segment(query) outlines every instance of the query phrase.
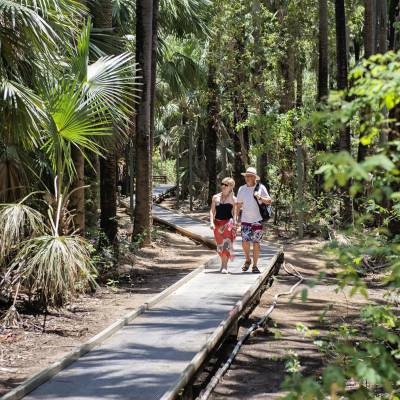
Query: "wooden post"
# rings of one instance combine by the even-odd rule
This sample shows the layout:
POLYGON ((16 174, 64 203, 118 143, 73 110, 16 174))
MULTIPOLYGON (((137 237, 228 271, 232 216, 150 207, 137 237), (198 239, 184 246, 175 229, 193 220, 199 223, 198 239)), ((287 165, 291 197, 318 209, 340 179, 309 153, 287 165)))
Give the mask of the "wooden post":
POLYGON ((297 172, 298 194, 297 202, 298 206, 298 235, 301 240, 304 235, 303 229, 304 217, 304 209, 303 211, 304 203, 304 194, 303 190, 304 176, 303 165, 304 167, 303 160, 303 155, 302 148, 301 144, 296 144, 296 156, 297 172))

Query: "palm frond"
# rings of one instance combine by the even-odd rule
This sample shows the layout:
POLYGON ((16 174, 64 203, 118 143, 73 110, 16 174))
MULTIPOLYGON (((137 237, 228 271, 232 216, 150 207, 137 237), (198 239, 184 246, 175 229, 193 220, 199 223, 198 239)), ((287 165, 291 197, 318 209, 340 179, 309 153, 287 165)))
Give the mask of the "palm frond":
POLYGON ((176 36, 183 37, 192 34, 199 36, 207 36, 210 32, 208 26, 209 16, 212 9, 212 4, 211 0, 160 0, 160 14, 159 21, 161 36, 166 36, 166 34, 175 34, 176 36))
POLYGON ((44 235, 27 240, 23 245, 15 258, 11 268, 16 270, 22 285, 29 288, 32 294, 43 304, 47 306, 59 307, 63 305, 67 299, 86 289, 89 284, 96 286, 95 282, 96 270, 92 261, 90 251, 90 244, 83 238, 79 236, 63 236, 44 235))
POLYGON ((112 121, 105 116, 104 107, 96 106, 85 98, 83 87, 77 83, 65 82, 61 82, 59 86, 55 89, 50 88, 46 92, 48 98, 46 99, 47 117, 44 122, 43 131, 45 138, 42 148, 51 162, 56 176, 61 173, 59 164, 62 164, 62 169, 66 169, 70 178, 74 177, 75 171, 73 162, 70 156, 71 152, 71 146, 75 146, 81 149, 93 152, 97 154, 101 154, 101 147, 93 138, 97 136, 111 135, 112 121), (99 119, 99 114, 103 115, 99 119))
POLYGON ((2 112, 0 115, 0 124, 2 127, 2 140, 6 143, 12 141, 22 141, 26 146, 31 148, 38 144, 39 139, 36 133, 39 127, 40 119, 44 117, 43 103, 39 96, 30 88, 16 81, 3 78, 0 81, 0 96, 2 100, 2 112))
POLYGON ((0 204, 0 266, 11 252, 15 251, 22 241, 36 235, 43 234, 45 230, 42 214, 38 211, 22 203, 15 204, 0 204))

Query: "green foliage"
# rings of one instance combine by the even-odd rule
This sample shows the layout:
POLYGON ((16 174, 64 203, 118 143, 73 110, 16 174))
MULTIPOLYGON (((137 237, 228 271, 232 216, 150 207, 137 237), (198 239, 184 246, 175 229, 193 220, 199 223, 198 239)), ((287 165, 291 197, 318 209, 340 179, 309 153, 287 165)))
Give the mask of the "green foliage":
POLYGON ((362 307, 356 327, 345 323, 330 331, 329 337, 319 337, 315 342, 326 355, 328 365, 319 377, 303 379, 296 374, 286 380, 285 384, 292 392, 286 399, 323 398, 347 398, 351 399, 398 398, 400 373, 398 348, 400 341, 398 316, 395 310, 400 280, 400 236, 390 235, 390 220, 399 219, 399 152, 398 141, 392 140, 386 144, 376 141, 382 130, 391 130, 388 113, 400 103, 396 88, 399 77, 398 55, 390 53, 383 56, 379 55, 366 60, 351 73, 353 84, 348 94, 335 94, 329 104, 330 113, 324 113, 321 120, 333 126, 357 120, 352 126, 363 139, 363 143, 375 146, 378 150, 359 163, 351 155, 345 152, 327 155, 318 173, 324 176, 325 188, 331 191, 350 183, 352 196, 361 196, 363 206, 354 226, 345 232, 347 240, 332 240, 326 250, 334 254, 339 288, 351 287, 350 296, 360 293, 368 299, 368 288, 363 277, 368 271, 369 261, 382 266, 381 271, 385 272, 383 283, 389 288, 381 304, 370 304, 362 307), (350 381, 353 387, 349 392, 347 385, 350 381))
POLYGON ((153 158, 153 174, 156 175, 164 175, 167 177, 167 181, 168 183, 172 183, 176 182, 176 175, 175 160, 171 159, 168 159, 162 160, 159 151, 158 151, 154 153, 153 158))

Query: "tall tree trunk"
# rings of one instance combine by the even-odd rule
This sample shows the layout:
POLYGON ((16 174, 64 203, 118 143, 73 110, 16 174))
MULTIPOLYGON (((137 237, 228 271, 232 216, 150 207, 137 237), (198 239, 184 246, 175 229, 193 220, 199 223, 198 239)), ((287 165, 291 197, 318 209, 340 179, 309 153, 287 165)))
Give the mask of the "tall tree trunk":
POLYGON ((151 111, 152 101, 152 60, 153 38, 153 0, 136 0, 136 61, 141 72, 142 78, 142 89, 137 107, 136 124, 136 146, 137 152, 136 175, 136 199, 133 238, 140 234, 143 238, 143 244, 149 244, 151 240, 152 217, 151 213, 152 209, 152 156, 151 151, 152 147, 151 142, 151 117, 153 112, 151 111))
MULTIPOLYGON (((258 95, 257 108, 257 112, 259 116, 263 116, 265 113, 265 92, 264 77, 263 75, 266 63, 263 46, 261 40, 263 22, 261 18, 261 7, 260 0, 253 0, 252 5, 252 14, 254 30, 253 32, 254 42, 255 72, 253 79, 255 83, 255 89, 258 95)), ((259 129, 258 145, 261 147, 261 151, 257 159, 257 169, 261 182, 266 183, 268 178, 267 175, 267 143, 266 145, 267 137, 267 129, 259 129)))
POLYGON ((206 143, 206 165, 208 177, 208 204, 211 205, 212 197, 217 191, 217 141, 216 120, 218 112, 218 106, 216 92, 217 88, 215 76, 216 72, 215 67, 210 60, 208 71, 208 102, 207 111, 208 117, 206 143))
POLYGON ((71 154, 72 158, 76 171, 76 175, 71 188, 71 189, 75 191, 71 194, 69 207, 74 213, 74 221, 75 229, 79 230, 79 233, 84 234, 85 232, 85 189, 83 188, 84 184, 84 158, 83 154, 77 147, 73 146, 71 150, 71 154))
MULTIPOLYGON (((101 211, 100 218, 100 227, 107 237, 110 244, 116 245, 117 230, 116 211, 117 206, 116 185, 116 156, 113 148, 105 156, 100 159, 100 207, 101 211)), ((99 2, 91 5, 91 11, 93 15, 93 27, 100 29, 112 29, 112 4, 111 0, 99 0, 99 2)))
MULTIPOLYGON (((152 38, 152 48, 151 71, 151 97, 150 120, 150 131, 151 139, 150 137, 151 149, 151 160, 154 149, 155 123, 155 112, 156 86, 157 64, 158 42, 158 26, 159 4, 159 0, 153 0, 152 38)), ((150 165, 151 171, 150 170, 151 186, 152 186, 153 165, 151 161, 150 165)))
POLYGON ((378 44, 379 49, 379 53, 385 54, 388 50, 388 12, 387 1, 383 1, 381 2, 380 2, 378 19, 379 18, 378 44))
POLYGON ((116 246, 117 231, 116 210, 116 204, 117 200, 116 195, 116 158, 114 152, 105 158, 100 158, 100 207, 101 211, 100 218, 100 227, 105 234, 110 244, 116 246))
POLYGON ((395 27, 395 23, 397 22, 399 11, 399 0, 390 0, 389 11, 389 50, 396 50, 397 46, 396 39, 397 33, 395 27))
MULTIPOLYGON (((319 50, 318 77, 317 99, 318 103, 323 103, 327 100, 329 93, 329 88, 328 84, 329 76, 328 51, 328 0, 319 0, 319 40, 318 44, 319 50)), ((315 176, 315 192, 317 197, 319 197, 323 190, 323 175, 321 174, 315 176)), ((315 148, 318 152, 326 151, 326 146, 324 142, 319 141, 315 143, 315 148)))
MULTIPOLYGON (((337 84, 338 90, 346 90, 348 86, 348 66, 346 36, 346 20, 344 0, 335 0, 335 11, 336 33, 337 63, 337 84)), ((344 201, 344 205, 342 213, 342 218, 344 223, 347 224, 352 222, 352 201, 350 195, 350 183, 344 189, 343 199, 344 201)), ((351 149, 350 130, 348 126, 340 130, 339 145, 340 150, 351 153, 351 149)))
POLYGON ((295 61, 293 44, 289 43, 285 57, 281 62, 281 71, 283 78, 283 85, 281 95, 280 112, 285 113, 291 109, 295 107, 295 61))
MULTIPOLYGON (((376 54, 377 48, 377 33, 379 32, 377 28, 378 16, 377 11, 381 9, 381 6, 377 4, 376 0, 364 0, 365 2, 364 32, 364 38, 365 58, 368 58, 374 54, 376 54)), ((358 147, 358 153, 357 158, 358 162, 364 161, 367 155, 368 149, 368 145, 364 145, 361 140, 362 136, 360 133, 360 141, 358 147)))
POLYGON ((237 186, 243 185, 243 178, 241 174, 245 170, 245 166, 243 162, 241 153, 242 149, 240 139, 238 134, 228 121, 227 124, 227 128, 231 139, 233 143, 234 156, 234 160, 233 177, 235 181, 237 186))
POLYGON ((328 63, 328 0, 319 0, 319 49, 318 84, 318 94, 317 96, 318 102, 322 102, 326 100, 329 94, 328 83, 329 72, 328 63))
POLYGON ((301 108, 303 105, 303 77, 304 67, 302 63, 297 64, 296 73, 296 108, 301 108))
POLYGON ((364 0, 365 7, 364 22, 364 40, 365 58, 369 58, 372 55, 376 53, 376 5, 375 0, 364 0))

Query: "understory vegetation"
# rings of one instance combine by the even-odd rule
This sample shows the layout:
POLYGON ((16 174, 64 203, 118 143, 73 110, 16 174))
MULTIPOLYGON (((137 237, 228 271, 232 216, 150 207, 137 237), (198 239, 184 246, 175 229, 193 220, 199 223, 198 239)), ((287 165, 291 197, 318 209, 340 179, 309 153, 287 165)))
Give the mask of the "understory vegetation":
POLYGON ((189 208, 207 209, 224 176, 234 177, 238 187, 242 182, 241 172, 254 165, 274 200, 271 225, 294 237, 317 236, 327 240, 326 251, 334 255, 333 268, 339 287, 368 298, 367 274, 379 273, 379 284, 387 290, 378 305, 372 302, 363 308, 353 326, 333 326, 329 338, 316 335, 315 342, 326 356, 326 366, 318 376, 301 376, 301 368, 292 368, 284 384, 290 393, 286 399, 400 399, 400 327, 398 302, 400 283, 400 63, 399 2, 395 0, 156 0, 81 2, 72 0, 0 0, 0 298, 2 329, 19 326, 18 304, 28 304, 45 315, 49 308, 59 308, 84 291, 93 291, 118 261, 120 255, 151 244, 156 232, 151 222, 151 189, 163 180, 175 186, 176 206, 189 199, 189 208), (131 228, 126 236, 119 236, 117 210, 121 200, 130 205, 131 228))

